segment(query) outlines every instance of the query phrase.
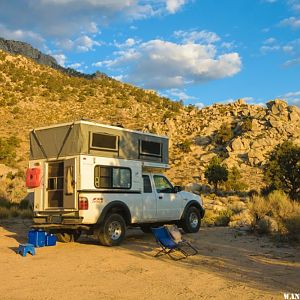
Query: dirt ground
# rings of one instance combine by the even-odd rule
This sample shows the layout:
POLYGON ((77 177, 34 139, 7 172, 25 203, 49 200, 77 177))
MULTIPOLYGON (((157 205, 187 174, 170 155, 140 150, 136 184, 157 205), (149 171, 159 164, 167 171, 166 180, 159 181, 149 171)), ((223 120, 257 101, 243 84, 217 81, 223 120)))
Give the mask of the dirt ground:
POLYGON ((111 248, 100 246, 92 239, 82 235, 78 243, 71 243, 67 244, 59 243, 54 247, 36 248, 36 255, 23 257, 15 253, 18 244, 26 241, 29 221, 15 220, 0 221, 0 299, 284 299, 283 292, 300 293, 300 248, 288 246, 278 246, 267 238, 246 234, 242 234, 228 228, 202 228, 198 234, 187 234, 183 236, 199 249, 199 255, 175 262, 166 257, 153 258, 158 248, 151 234, 144 234, 138 229, 129 229, 127 238, 122 246, 111 248))

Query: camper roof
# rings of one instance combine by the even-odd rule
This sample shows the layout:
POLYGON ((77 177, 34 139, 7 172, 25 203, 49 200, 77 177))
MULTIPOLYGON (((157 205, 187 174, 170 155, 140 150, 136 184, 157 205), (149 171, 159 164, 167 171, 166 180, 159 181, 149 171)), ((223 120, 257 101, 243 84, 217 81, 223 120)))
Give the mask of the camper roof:
POLYGON ((30 130, 30 131, 35 130, 41 130, 53 128, 57 127, 61 127, 68 126, 74 124, 83 124, 96 126, 113 129, 134 133, 135 133, 152 136, 169 139, 168 138, 168 137, 163 135, 159 135, 151 133, 134 130, 124 128, 116 126, 108 125, 99 123, 99 122, 92 120, 86 120, 82 119, 84 120, 79 120, 72 122, 55 124, 47 126, 35 128, 30 130))

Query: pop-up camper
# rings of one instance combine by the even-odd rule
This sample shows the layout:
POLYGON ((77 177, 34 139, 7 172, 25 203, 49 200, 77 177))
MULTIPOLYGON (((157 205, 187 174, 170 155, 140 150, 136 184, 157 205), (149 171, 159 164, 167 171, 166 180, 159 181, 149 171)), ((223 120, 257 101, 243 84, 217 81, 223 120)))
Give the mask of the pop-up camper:
POLYGON ((164 223, 176 223, 188 232, 195 232, 199 230, 201 219, 204 214, 203 204, 199 196, 182 191, 179 187, 174 187, 161 172, 168 167, 168 137, 100 124, 92 121, 81 120, 72 123, 62 124, 35 129, 30 132, 30 160, 26 178, 26 184, 29 189, 34 192, 34 228, 43 228, 57 234, 59 240, 66 242, 76 240, 83 230, 99 239, 103 245, 119 245, 124 238, 127 225, 139 226, 146 232, 153 226, 164 223))

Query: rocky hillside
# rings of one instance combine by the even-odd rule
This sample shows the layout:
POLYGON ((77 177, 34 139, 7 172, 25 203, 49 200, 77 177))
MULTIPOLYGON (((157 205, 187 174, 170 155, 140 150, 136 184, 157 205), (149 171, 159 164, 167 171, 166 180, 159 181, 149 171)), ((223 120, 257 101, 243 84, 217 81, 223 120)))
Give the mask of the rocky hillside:
POLYGON ((240 171, 242 180, 249 189, 260 189, 264 184, 262 178, 264 165, 270 151, 278 144, 288 139, 300 144, 300 109, 294 106, 289 106, 282 100, 270 101, 266 107, 247 104, 242 100, 226 105, 217 104, 201 109, 191 106, 186 107, 157 95, 151 91, 147 91, 117 81, 107 77, 102 77, 91 79, 72 77, 46 66, 38 64, 29 59, 19 55, 13 56, 0 50, 0 148, 7 144, 7 149, 16 145, 16 158, 8 160, 0 157, 0 192, 4 193, 13 200, 22 197, 25 193, 21 176, 26 167, 29 154, 28 129, 60 122, 71 121, 86 117, 108 124, 122 123, 125 127, 169 135, 170 139, 170 161, 171 169, 167 172, 175 184, 204 183, 204 170, 211 158, 217 155, 223 158, 229 168, 236 166, 240 171), (11 137, 17 137, 17 142, 11 137))

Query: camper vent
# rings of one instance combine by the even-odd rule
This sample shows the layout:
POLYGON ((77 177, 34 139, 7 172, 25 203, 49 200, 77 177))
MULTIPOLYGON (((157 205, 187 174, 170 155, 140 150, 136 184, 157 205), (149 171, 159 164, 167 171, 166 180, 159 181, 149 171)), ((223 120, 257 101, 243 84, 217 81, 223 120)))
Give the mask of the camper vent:
POLYGON ((90 148, 95 149, 113 151, 118 151, 118 136, 102 133, 92 133, 91 136, 91 141, 90 148))
POLYGON ((140 145, 140 154, 147 156, 154 156, 161 157, 162 155, 162 145, 161 143, 149 141, 141 140, 140 145))

